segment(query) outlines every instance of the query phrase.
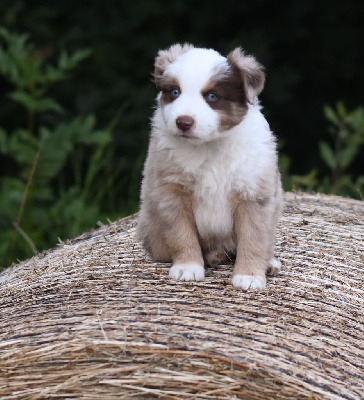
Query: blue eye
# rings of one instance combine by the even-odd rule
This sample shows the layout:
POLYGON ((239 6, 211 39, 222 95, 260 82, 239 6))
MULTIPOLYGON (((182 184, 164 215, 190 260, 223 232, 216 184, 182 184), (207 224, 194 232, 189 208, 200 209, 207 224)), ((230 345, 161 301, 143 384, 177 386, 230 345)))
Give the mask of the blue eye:
POLYGON ((212 93, 208 93, 205 97, 207 101, 211 101, 212 102, 217 100, 218 99, 217 95, 211 92, 212 93))
POLYGON ((172 88, 171 94, 172 98, 176 99, 177 98, 180 96, 180 90, 178 88, 174 88, 173 90, 172 88))

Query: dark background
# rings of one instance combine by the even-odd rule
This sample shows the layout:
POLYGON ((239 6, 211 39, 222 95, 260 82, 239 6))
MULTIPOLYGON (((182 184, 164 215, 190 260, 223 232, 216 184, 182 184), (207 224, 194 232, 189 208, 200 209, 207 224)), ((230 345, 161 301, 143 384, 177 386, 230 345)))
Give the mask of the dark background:
MULTIPOLYGON (((94 113, 101 125, 106 125, 122 109, 121 115, 114 132, 115 166, 120 178, 120 189, 117 196, 128 198, 123 213, 133 212, 137 208, 141 166, 147 146, 150 117, 152 113, 156 90, 150 81, 154 58, 158 50, 177 42, 190 42, 198 46, 211 47, 225 55, 238 45, 256 56, 266 69, 267 82, 261 98, 268 121, 279 139, 281 149, 291 160, 290 173, 305 174, 315 167, 323 174, 327 173, 317 150, 317 141, 328 138, 327 124, 322 111, 325 104, 333 105, 340 100, 350 109, 363 104, 364 68, 364 2, 357 1, 317 0, 294 1, 244 0, 207 1, 107 0, 80 1, 60 0, 2 0, 0 6, 0 24, 12 31, 29 33, 38 50, 51 60, 62 48, 71 51, 87 47, 92 49, 92 54, 78 69, 73 79, 56 87, 54 94, 67 109, 67 114, 56 118, 69 118, 75 115, 94 113)), ((3 95, 0 100, 0 123, 9 130, 21 124, 16 110, 3 95)), ((7 82, 0 80, 0 89, 6 94, 7 82)), ((363 169, 360 163, 354 167, 363 169)))

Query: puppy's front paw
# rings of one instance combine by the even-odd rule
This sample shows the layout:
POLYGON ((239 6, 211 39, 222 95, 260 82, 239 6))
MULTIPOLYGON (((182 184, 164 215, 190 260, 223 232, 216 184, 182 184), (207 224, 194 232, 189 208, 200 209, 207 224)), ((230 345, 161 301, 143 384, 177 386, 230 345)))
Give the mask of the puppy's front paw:
POLYGON ((269 265, 267 270, 267 274, 270 275, 274 275, 272 276, 278 275, 281 270, 282 265, 280 261, 278 259, 274 258, 273 258, 269 261, 269 265))
POLYGON ((170 278, 177 280, 186 281, 201 281, 205 279, 204 267, 198 264, 174 264, 170 269, 169 274, 170 278))
POLYGON ((241 275, 234 275, 232 279, 232 284, 235 288, 244 289, 242 290, 255 289, 264 289, 266 286, 266 280, 263 278, 259 276, 241 275))

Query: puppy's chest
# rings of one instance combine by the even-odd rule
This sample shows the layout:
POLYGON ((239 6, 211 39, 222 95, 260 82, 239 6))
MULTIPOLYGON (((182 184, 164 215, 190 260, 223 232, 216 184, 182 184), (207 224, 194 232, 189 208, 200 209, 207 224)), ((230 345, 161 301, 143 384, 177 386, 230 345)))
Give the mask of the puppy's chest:
POLYGON ((194 215, 197 227, 201 237, 218 236, 228 236, 232 234, 233 228, 233 211, 237 195, 242 198, 252 198, 256 196, 261 172, 256 160, 256 156, 243 151, 238 142, 226 147, 214 148, 212 152, 201 153, 198 148, 187 151, 180 149, 173 154, 174 165, 179 173, 175 180, 184 186, 191 194, 194 215))
POLYGON ((238 191, 239 181, 237 172, 221 165, 208 165, 201 168, 195 176, 195 181, 193 187, 193 210, 196 223, 199 233, 202 237, 219 235, 226 236, 231 234, 233 229, 233 196, 238 191))

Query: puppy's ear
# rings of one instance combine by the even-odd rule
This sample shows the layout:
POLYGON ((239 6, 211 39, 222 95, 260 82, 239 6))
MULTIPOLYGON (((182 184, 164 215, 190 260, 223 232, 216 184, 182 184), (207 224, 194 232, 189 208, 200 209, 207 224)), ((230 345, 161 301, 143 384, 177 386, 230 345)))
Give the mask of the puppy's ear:
POLYGON ((174 44, 169 48, 165 50, 160 50, 155 60, 154 66, 154 70, 153 79, 157 86, 159 86, 159 82, 164 72, 168 65, 172 63, 181 55, 185 53, 194 48, 191 44, 186 43, 184 44, 174 44))
POLYGON ((264 86, 265 80, 265 75, 263 71, 263 67, 259 64, 253 56, 246 55, 240 47, 239 47, 234 50, 228 54, 227 58, 228 62, 232 67, 238 71, 242 80, 247 99, 249 103, 254 104, 254 98, 260 94, 264 86))

